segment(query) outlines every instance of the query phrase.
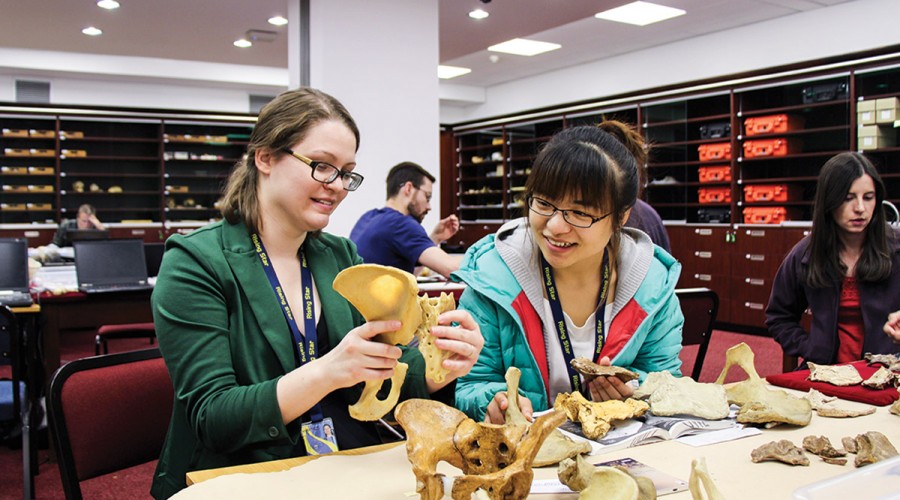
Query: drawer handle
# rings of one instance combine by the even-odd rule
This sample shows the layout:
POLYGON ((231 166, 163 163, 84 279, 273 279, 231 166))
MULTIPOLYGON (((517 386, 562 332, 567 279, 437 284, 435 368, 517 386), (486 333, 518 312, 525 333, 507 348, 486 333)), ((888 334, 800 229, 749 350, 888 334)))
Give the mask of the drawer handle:
POLYGON ((703 229, 697 228, 699 229, 695 229, 695 234, 696 234, 704 236, 708 236, 712 235, 712 229, 704 228, 703 229))
POLYGON ((28 238, 35 238, 40 236, 40 232, 38 231, 24 231, 24 236, 28 238))
POLYGON ((143 235, 145 234, 145 230, 141 229, 133 229, 131 232, 132 235, 143 235))
POLYGON ((765 230, 748 230, 747 229, 746 234, 751 237, 765 237, 766 233, 765 230))
POLYGON ((753 261, 765 261, 765 255, 761 254, 746 254, 745 258, 748 260, 753 261))
POLYGON ((704 259, 708 259, 712 258, 712 252, 706 251, 695 251, 694 253, 696 257, 704 259))
POLYGON ((745 307, 751 309, 758 310, 762 310, 764 309, 764 305, 760 303, 749 302, 745 302, 745 307))
POLYGON ((765 280, 761 279, 751 278, 745 278, 745 283, 756 286, 764 286, 765 284, 765 280))
POLYGON ((696 274, 695 273, 694 278, 700 281, 704 281, 708 282, 711 281, 711 275, 707 274, 696 274))

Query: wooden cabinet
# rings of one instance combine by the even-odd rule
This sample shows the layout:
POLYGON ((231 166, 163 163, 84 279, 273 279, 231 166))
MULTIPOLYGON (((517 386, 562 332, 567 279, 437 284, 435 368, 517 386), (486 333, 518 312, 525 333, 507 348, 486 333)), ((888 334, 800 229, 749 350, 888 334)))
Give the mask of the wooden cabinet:
POLYGON ((187 114, 145 111, 44 108, 0 105, 0 226, 16 231, 19 224, 54 224, 61 220, 75 217, 78 207, 85 203, 93 205, 104 223, 123 224, 112 232, 113 237, 131 237, 127 233, 140 230, 145 241, 158 241, 177 230, 190 230, 219 217, 216 205, 228 173, 244 152, 255 120, 255 116, 195 113, 187 114), (169 223, 185 223, 186 227, 170 228, 169 223))

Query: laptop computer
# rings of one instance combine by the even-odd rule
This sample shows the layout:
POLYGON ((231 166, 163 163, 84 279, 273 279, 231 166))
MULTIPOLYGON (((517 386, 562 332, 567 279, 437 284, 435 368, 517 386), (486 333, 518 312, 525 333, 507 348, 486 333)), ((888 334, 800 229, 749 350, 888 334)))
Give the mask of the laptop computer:
POLYGON ((165 243, 161 242, 155 242, 153 243, 144 243, 144 247, 147 271, 148 277, 157 277, 165 249, 165 243))
POLYGON ((32 297, 29 291, 27 239, 0 238, 0 305, 5 305, 11 307, 27 307, 33 304, 32 297))
POLYGON ((97 293, 153 289, 149 283, 145 259, 143 241, 138 239, 111 239, 109 240, 89 240, 73 242, 77 282, 80 290, 86 293, 97 293))

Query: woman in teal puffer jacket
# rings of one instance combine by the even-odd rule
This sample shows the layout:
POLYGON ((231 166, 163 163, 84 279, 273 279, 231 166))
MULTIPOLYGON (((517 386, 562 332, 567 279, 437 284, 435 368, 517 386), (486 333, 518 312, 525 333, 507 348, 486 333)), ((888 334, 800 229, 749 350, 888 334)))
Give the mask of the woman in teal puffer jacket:
POLYGON ((666 370, 680 377, 681 328, 684 320, 674 291, 681 265, 640 231, 622 227, 637 196, 638 177, 636 160, 619 140, 595 127, 584 126, 567 129, 554 136, 537 156, 524 192, 528 216, 509 222, 471 247, 454 278, 468 285, 459 306, 471 313, 480 327, 486 343, 472 372, 457 381, 456 405, 474 419, 503 424, 507 400, 504 373, 513 365, 522 371, 519 403, 525 414, 549 408, 558 393, 580 391, 596 401, 627 398, 634 388, 615 377, 600 377, 586 382, 568 367, 572 357, 586 357, 604 365, 613 364, 637 371, 643 379, 647 372, 666 370))

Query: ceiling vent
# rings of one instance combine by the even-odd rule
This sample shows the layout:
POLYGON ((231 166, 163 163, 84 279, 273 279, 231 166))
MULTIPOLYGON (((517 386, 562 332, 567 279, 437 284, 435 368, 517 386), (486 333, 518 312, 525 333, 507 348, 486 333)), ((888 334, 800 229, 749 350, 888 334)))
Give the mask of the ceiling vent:
POLYGON ((252 29, 247 31, 245 35, 247 40, 254 42, 274 42, 277 36, 277 32, 273 31, 252 29))
POLYGON ((15 87, 16 102, 25 103, 31 103, 50 104, 50 82, 15 80, 15 87))

